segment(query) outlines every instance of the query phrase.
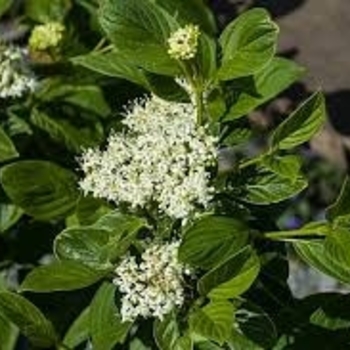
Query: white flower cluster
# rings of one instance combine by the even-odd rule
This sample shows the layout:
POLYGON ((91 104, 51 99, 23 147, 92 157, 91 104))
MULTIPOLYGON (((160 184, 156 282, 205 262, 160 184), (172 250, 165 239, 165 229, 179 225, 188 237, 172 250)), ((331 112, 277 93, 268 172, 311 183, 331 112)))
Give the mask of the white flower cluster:
POLYGON ((28 66, 26 60, 26 51, 18 47, 1 45, 0 43, 0 98, 21 97, 25 92, 34 90, 37 84, 36 80, 34 79, 33 75, 28 66))
POLYGON ((138 264, 134 257, 129 257, 123 260, 119 266, 115 269, 116 277, 113 281, 123 295, 122 299, 121 314, 123 322, 128 321, 133 321, 139 316, 146 318, 151 317, 155 317, 161 319, 175 307, 180 307, 184 301, 183 274, 186 272, 183 266, 178 260, 178 249, 181 242, 174 242, 161 245, 151 245, 141 256, 142 261, 138 264))
POLYGON ((89 149, 82 155, 81 164, 85 177, 80 181, 80 186, 85 193, 89 193, 98 198, 105 198, 118 204, 123 203, 129 204, 132 209, 152 206, 170 217, 181 219, 189 217, 198 205, 205 208, 212 198, 214 190, 209 184, 209 176, 208 167, 215 163, 216 155, 216 139, 208 134, 205 127, 196 125, 196 110, 192 104, 178 103, 165 101, 157 97, 153 96, 143 101, 137 101, 127 115, 123 122, 129 130, 125 133, 116 133, 110 137, 106 150, 89 149))
POLYGON ((197 52, 198 40, 200 34, 199 27, 191 24, 179 29, 172 34, 168 40, 169 50, 168 48, 168 53, 172 58, 180 60, 188 60, 194 58, 197 52))

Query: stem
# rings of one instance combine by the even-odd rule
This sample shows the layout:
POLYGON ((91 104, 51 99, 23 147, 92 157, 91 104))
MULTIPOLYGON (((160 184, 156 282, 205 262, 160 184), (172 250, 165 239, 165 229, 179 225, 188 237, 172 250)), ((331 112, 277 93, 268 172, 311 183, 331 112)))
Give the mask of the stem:
POLYGON ((102 49, 103 45, 106 43, 106 39, 104 38, 102 38, 97 44, 94 48, 93 51, 100 51, 98 50, 102 49))
POLYGON ((196 88, 195 93, 195 102, 197 114, 197 121, 198 125, 202 125, 204 120, 203 121, 204 114, 203 98, 202 93, 200 89, 196 88))
POLYGON ((264 234, 264 238, 272 240, 281 240, 288 239, 292 240, 297 237, 307 237, 314 236, 325 237, 326 235, 327 234, 319 231, 318 232, 314 230, 310 231, 304 230, 306 231, 296 230, 290 230, 288 231, 283 231, 266 233, 264 234))
POLYGON ((253 158, 248 160, 248 161, 245 162, 240 165, 239 166, 239 170, 242 170, 252 165, 256 164, 261 161, 261 157, 260 156, 253 158))

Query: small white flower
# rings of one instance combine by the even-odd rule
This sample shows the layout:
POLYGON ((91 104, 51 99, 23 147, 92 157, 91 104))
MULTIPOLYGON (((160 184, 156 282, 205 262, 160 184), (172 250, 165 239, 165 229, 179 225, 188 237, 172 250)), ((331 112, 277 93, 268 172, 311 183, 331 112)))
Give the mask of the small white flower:
POLYGON ((123 295, 122 298, 121 313, 123 322, 128 321, 132 321, 140 316, 144 318, 153 317, 161 319, 174 308, 182 306, 184 299, 183 276, 185 269, 177 258, 180 242, 175 242, 162 245, 154 245, 150 247, 142 254, 140 264, 137 264, 134 257, 126 257, 115 270, 116 277, 113 281, 123 295))
POLYGON ((169 50, 168 48, 168 53, 172 58, 180 60, 188 60, 194 58, 197 52, 198 40, 200 34, 199 27, 195 25, 189 24, 184 27, 179 29, 173 33, 168 40, 169 50))
POLYGON ((37 83, 30 70, 26 61, 26 50, 13 46, 0 45, 0 98, 4 99, 14 97, 21 97, 28 91, 32 91, 37 87, 37 83))
POLYGON ((127 115, 123 122, 127 127, 127 133, 115 133, 110 136, 107 147, 105 151, 88 149, 82 156, 81 165, 86 177, 80 181, 80 186, 85 193, 91 193, 94 197, 107 199, 117 204, 124 203, 129 204, 132 209, 143 207, 156 207, 161 212, 173 218, 183 219, 190 216, 198 206, 206 208, 212 198, 214 190, 210 185, 210 175, 207 169, 215 163, 216 157, 216 138, 209 135, 205 127, 196 125, 196 110, 192 104, 169 102, 153 96, 145 101, 137 101, 127 115))

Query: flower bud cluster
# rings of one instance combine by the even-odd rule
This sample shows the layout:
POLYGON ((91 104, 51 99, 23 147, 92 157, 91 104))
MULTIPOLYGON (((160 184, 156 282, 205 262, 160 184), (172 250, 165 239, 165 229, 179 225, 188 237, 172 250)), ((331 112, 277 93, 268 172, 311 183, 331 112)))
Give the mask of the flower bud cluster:
POLYGON ((27 64, 26 57, 27 55, 25 50, 18 47, 0 44, 0 97, 2 99, 19 97, 23 96, 25 92, 34 90, 37 84, 35 79, 27 64))
POLYGON ((172 34, 168 40, 169 50, 168 48, 168 53, 172 58, 180 60, 188 60, 194 58, 197 52, 198 43, 198 39, 200 34, 199 27, 195 25, 189 24, 184 27, 177 30, 172 34))
POLYGON ((45 24, 35 26, 31 34, 29 41, 29 46, 31 50, 36 51, 44 51, 51 48, 57 48, 61 43, 63 39, 63 35, 66 28, 61 24, 57 22, 50 22, 45 24))
POLYGON ((139 208, 156 209, 170 217, 178 219, 183 219, 190 216, 198 207, 206 208, 212 198, 214 190, 210 185, 210 174, 207 169, 216 163, 216 138, 209 135, 206 128, 196 124, 196 110, 192 104, 169 102, 153 96, 149 99, 136 102, 127 114, 123 122, 127 129, 126 133, 116 133, 111 135, 106 150, 89 149, 82 155, 81 164, 85 177, 80 181, 80 186, 85 193, 91 193, 94 197, 107 199, 118 204, 122 203, 127 204, 133 209, 139 208))
POLYGON ((137 263, 135 257, 126 257, 115 270, 116 276, 113 282, 119 289, 122 294, 121 314, 123 322, 128 321, 133 321, 139 316, 144 318, 153 317, 161 319, 175 307, 181 307, 184 301, 183 275, 185 271, 183 266, 178 260, 178 249, 181 242, 174 242, 161 245, 154 244, 145 250, 141 257, 141 262, 137 263))

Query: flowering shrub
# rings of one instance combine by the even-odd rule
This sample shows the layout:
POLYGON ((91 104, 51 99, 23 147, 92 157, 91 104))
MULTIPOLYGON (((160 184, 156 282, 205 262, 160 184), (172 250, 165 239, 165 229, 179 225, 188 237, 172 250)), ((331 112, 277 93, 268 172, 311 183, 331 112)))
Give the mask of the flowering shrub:
POLYGON ((0 231, 6 244, 20 247, 21 237, 26 236, 25 254, 17 256, 9 249, 0 263, 3 282, 0 293, 0 342, 4 349, 13 349, 19 333, 36 348, 77 349, 159 349, 163 350, 218 349, 345 349, 350 345, 348 297, 335 294, 313 296, 303 301, 294 299, 288 287, 288 247, 293 246, 298 255, 309 264, 344 283, 350 283, 349 197, 350 185, 346 180, 337 202, 327 209, 324 221, 310 223, 298 229, 281 232, 276 222, 289 200, 308 187, 296 150, 322 128, 326 115, 323 94, 316 92, 292 113, 269 137, 269 146, 259 154, 249 155, 247 146, 254 135, 245 117, 252 111, 276 96, 302 76, 304 70, 295 63, 275 55, 278 29, 265 10, 260 8, 247 11, 218 33, 212 13, 201 0, 115 0, 39 1, 29 0, 24 9, 31 31, 26 50, 5 42, 1 46, 1 83, 0 158, 1 170, 0 231), (80 28, 75 16, 82 13, 87 28, 80 28), (34 234, 48 237, 41 249, 34 234))

